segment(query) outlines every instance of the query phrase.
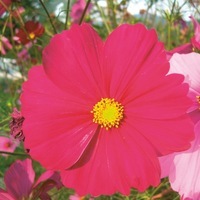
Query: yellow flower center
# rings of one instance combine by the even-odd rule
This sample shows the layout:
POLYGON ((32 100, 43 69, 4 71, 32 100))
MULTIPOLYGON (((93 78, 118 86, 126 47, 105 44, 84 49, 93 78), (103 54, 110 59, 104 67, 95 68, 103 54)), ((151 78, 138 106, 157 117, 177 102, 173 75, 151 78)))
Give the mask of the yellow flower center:
POLYGON ((96 123, 97 123, 102 127, 106 128, 106 130, 113 127, 118 128, 121 120, 123 119, 124 108, 122 104, 116 101, 115 100, 115 99, 106 98, 102 98, 100 101, 95 104, 91 113, 93 113, 93 122, 96 123))
POLYGON ((30 39, 34 39, 35 38, 35 34, 34 33, 30 33, 29 36, 30 39))

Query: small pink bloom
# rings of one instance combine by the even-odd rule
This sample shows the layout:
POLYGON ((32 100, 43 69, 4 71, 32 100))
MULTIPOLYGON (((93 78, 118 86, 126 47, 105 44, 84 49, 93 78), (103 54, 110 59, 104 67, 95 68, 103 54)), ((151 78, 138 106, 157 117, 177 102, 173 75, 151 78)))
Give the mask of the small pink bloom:
MULTIPOLYGON (((0 136, 0 151, 10 152, 14 152, 15 148, 18 146, 18 142, 17 142, 10 138, 2 136, 0 136)), ((7 156, 7 154, 6 154, 2 154, 0 155, 7 156)))
POLYGON ((13 0, 2 0, 3 3, 0 2, 0 15, 1 17, 6 10, 6 7, 9 7, 11 5, 12 1, 13 0))
POLYGON ((12 11, 12 16, 14 17, 18 17, 23 13, 24 13, 25 10, 24 7, 17 7, 16 9, 12 11))
POLYGON ((170 66, 167 60, 163 44, 158 39, 155 30, 147 30, 143 24, 130 25, 126 24, 120 26, 109 35, 106 41, 102 40, 90 25, 84 23, 80 26, 75 24, 72 28, 54 36, 49 45, 43 50, 43 66, 34 67, 29 71, 28 81, 23 84, 23 92, 21 97, 22 107, 22 114, 25 118, 23 125, 23 129, 25 137, 25 148, 30 149, 30 155, 48 169, 60 170, 63 183, 66 187, 75 189, 77 194, 81 196, 88 194, 95 196, 103 194, 109 195, 118 191, 126 195, 130 193, 130 187, 143 191, 151 185, 156 186, 160 181, 160 166, 157 157, 174 152, 188 149, 193 138, 193 124, 186 113, 192 102, 187 98, 188 84, 183 84, 184 76, 176 74, 167 75, 170 66))
POLYGON ((190 17, 193 23, 194 29, 194 36, 191 38, 191 42, 189 43, 187 43, 178 47, 177 47, 172 50, 167 52, 168 60, 170 60, 171 56, 175 53, 184 54, 193 52, 195 50, 200 50, 200 25, 197 21, 192 15, 191 17, 190 17))
POLYGON ((20 161, 20 160, 15 161, 6 172, 4 178, 5 183, 6 187, 6 190, 0 189, 0 200, 5 200, 6 198, 9 200, 22 200, 27 198, 31 196, 34 200, 35 195, 40 195, 37 197, 44 197, 41 199, 50 199, 49 195, 47 194, 47 190, 48 191, 54 187, 60 188, 62 184, 60 182, 59 174, 52 171, 47 171, 43 173, 35 184, 34 185, 35 173, 32 167, 32 161, 29 159, 25 159, 24 161, 20 161), (41 183, 43 187, 39 187, 41 183))
POLYGON ((173 189, 179 193, 183 200, 191 199, 194 200, 200 200, 200 69, 199 65, 200 61, 200 54, 195 53, 185 54, 180 55, 176 53, 172 57, 170 61, 171 65, 171 73, 180 73, 185 75, 185 82, 189 83, 190 87, 188 96, 190 97, 193 102, 193 104, 188 111, 191 118, 195 124, 195 139, 192 143, 192 145, 190 149, 186 151, 169 155, 161 158, 160 159, 162 171, 162 177, 169 176, 169 180, 173 189))
POLYGON ((30 59, 30 55, 27 49, 25 48, 23 48, 17 55, 19 56, 17 57, 21 59, 19 60, 26 60, 30 59))
MULTIPOLYGON (((77 1, 73 4, 70 15, 73 21, 73 23, 78 23, 80 20, 86 5, 86 1, 84 0, 75 0, 77 1)), ((91 10, 92 6, 92 4, 90 4, 87 11, 88 12, 91 10)))
POLYGON ((6 54, 6 50, 12 49, 12 46, 7 38, 1 35, 0 36, 0 54, 5 55, 6 54))
POLYGON ((24 119, 24 118, 21 113, 22 112, 18 111, 15 107, 14 110, 12 114, 11 115, 12 119, 10 123, 10 133, 14 138, 19 140, 20 141, 24 140, 23 129, 22 131, 22 126, 24 119))
MULTIPOLYGON (((77 194, 73 194, 75 195, 70 195, 69 198, 69 200, 85 200, 85 196, 80 196, 77 194)), ((93 200, 93 198, 89 198, 89 200, 93 200)))

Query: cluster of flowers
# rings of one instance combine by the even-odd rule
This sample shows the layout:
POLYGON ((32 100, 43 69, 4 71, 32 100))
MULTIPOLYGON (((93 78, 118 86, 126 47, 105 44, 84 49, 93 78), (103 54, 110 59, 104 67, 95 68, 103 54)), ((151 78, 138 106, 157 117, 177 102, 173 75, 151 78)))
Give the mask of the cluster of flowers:
MULTIPOLYGON (((27 21, 23 23, 21 28, 17 28, 17 27, 14 29, 15 33, 14 37, 12 38, 15 43, 23 46, 22 50, 18 53, 17 57, 21 59, 21 60, 25 60, 30 59, 29 50, 32 46, 36 39, 42 36, 43 35, 45 30, 43 25, 40 23, 36 21, 30 20, 27 21)), ((10 10, 10 6, 11 8, 13 2, 17 2, 17 0, 2 0, 0 3, 0 17, 7 11, 12 14, 13 17, 17 18, 21 18, 20 15, 25 11, 23 7, 18 7, 12 11, 10 10)), ((71 13, 70 15, 72 19, 72 23, 79 23, 80 18, 86 5, 85 0, 78 0, 77 2, 73 4, 71 13)), ((9 50, 13 48, 13 46, 7 37, 0 35, 0 54, 5 55, 7 54, 7 50, 9 50)), ((91 9, 92 5, 90 4, 87 13, 91 9)), ((10 25, 8 24, 8 26, 12 26, 10 25)))
MULTIPOLYGON (((47 169, 48 176, 44 175, 34 184, 34 173, 29 159, 15 162, 5 175, 6 191, 0 189, 0 198, 17 199, 35 194, 35 189, 42 181, 48 186, 41 195, 47 195, 46 191, 51 188, 45 181, 53 176, 53 171, 59 171, 62 184, 68 188, 72 188, 81 196, 89 194, 93 196, 108 195, 118 192, 128 196, 132 187, 142 191, 146 190, 149 186, 158 186, 162 177, 169 177, 172 188, 179 193, 182 199, 200 199, 200 179, 199 175, 200 163, 200 95, 200 54, 196 53, 200 50, 200 26, 196 20, 192 18, 195 30, 194 36, 189 43, 168 52, 164 49, 164 45, 159 41, 155 30, 149 30, 142 24, 129 25, 124 24, 116 28, 104 42, 89 24, 73 25, 70 29, 54 36, 47 47, 43 51, 42 65, 32 67, 28 75, 28 79, 22 86, 23 92, 21 96, 21 115, 13 116, 14 120, 11 128, 13 136, 22 138, 25 148, 29 150, 29 155, 47 169), (17 191, 10 183, 11 177, 23 179, 17 191), (25 186, 27 177, 15 177, 17 171, 26 170, 29 183, 25 186), (21 192, 21 187, 25 187, 26 191, 21 192)), ((54 178, 49 179, 58 186, 61 182, 54 178)), ((32 38, 31 31, 28 38, 32 38)))

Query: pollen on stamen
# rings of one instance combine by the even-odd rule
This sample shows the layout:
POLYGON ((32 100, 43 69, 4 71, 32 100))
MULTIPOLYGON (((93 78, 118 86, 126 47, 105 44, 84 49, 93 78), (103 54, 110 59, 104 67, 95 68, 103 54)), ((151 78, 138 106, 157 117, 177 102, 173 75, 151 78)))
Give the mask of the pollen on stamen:
POLYGON ((30 39, 34 39, 35 38, 35 34, 34 33, 30 33, 29 36, 30 39))
MULTIPOLYGON (((196 96, 197 100, 197 101, 200 105, 200 96, 196 96)), ((199 108, 200 110, 200 107, 199 108)))
POLYGON ((118 128, 124 116, 124 108, 122 104, 116 101, 112 98, 102 98, 100 101, 95 104, 91 113, 93 113, 93 122, 98 124, 103 128, 104 128, 107 130, 113 127, 118 128))

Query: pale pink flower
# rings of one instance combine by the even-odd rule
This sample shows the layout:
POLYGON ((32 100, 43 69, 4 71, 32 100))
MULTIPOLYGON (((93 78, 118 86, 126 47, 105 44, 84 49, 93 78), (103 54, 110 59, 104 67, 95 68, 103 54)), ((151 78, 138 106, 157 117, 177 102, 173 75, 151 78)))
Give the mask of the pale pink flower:
POLYGON ((42 199, 49 200, 50 198, 48 194, 46 192, 54 187, 56 187, 59 189, 62 185, 60 181, 60 177, 58 173, 51 171, 47 171, 43 173, 35 183, 34 184, 35 177, 35 173, 32 167, 32 162, 30 159, 26 159, 22 161, 19 160, 15 161, 5 173, 4 179, 6 188, 5 190, 1 189, 0 190, 0 200, 21 200, 28 199, 29 196, 33 199, 38 199, 35 197, 39 197, 42 199), (41 186, 42 183, 42 188, 41 186))
POLYGON ((179 54, 175 53, 172 57, 170 61, 171 65, 171 73, 180 73, 185 75, 185 82, 189 83, 190 87, 188 96, 193 100, 193 104, 188 111, 189 114, 195 124, 195 139, 192 143, 192 145, 190 149, 186 151, 162 157, 160 159, 162 171, 162 177, 169 176, 169 180, 171 184, 172 189, 173 189, 179 193, 182 199, 187 200, 185 199, 200 200, 200 54, 195 53, 185 54, 179 54))
MULTIPOLYGON (((77 194, 73 194, 75 195, 70 195, 69 198, 69 200, 85 200, 85 196, 80 196, 77 194)), ((89 200, 93 200, 93 198, 89 198, 89 200)))
MULTIPOLYGON (((14 139, 2 136, 0 136, 0 151, 9 152, 11 153, 15 151, 16 147, 20 144, 18 142, 14 141, 14 139)), ((0 155, 6 156, 9 154, 2 154, 0 155)))
POLYGON ((0 36, 0 54, 5 55, 6 54, 6 50, 12 49, 12 46, 7 38, 1 35, 0 36))
POLYGON ((155 30, 147 30, 145 26, 141 24, 130 25, 126 24, 119 26, 108 37, 104 42, 89 24, 73 25, 72 28, 54 36, 49 44, 43 51, 43 66, 34 67, 29 71, 28 81, 23 84, 23 92, 21 98, 22 105, 21 110, 24 117, 23 129, 25 137, 24 146, 30 150, 30 155, 48 169, 60 170, 63 183, 66 187, 75 189, 76 193, 81 196, 88 194, 95 196, 119 192, 128 195, 132 186, 140 191, 145 191, 150 185, 157 186, 160 181, 160 168, 158 157, 174 152, 188 149, 193 138, 193 124, 186 113, 192 102, 187 96, 188 90, 188 84, 183 84, 184 76, 176 74, 168 75, 169 66, 163 44, 159 42, 155 30))

